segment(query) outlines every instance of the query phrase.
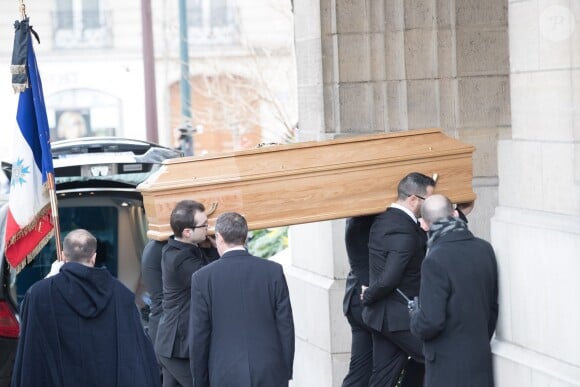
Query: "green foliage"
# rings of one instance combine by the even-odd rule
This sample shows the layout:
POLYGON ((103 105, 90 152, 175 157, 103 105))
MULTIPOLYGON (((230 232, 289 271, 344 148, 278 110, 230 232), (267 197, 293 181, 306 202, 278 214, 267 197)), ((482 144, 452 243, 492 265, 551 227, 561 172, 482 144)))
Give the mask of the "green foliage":
POLYGON ((277 228, 271 228, 251 231, 249 232, 247 246, 250 253, 256 256, 264 258, 268 258, 288 247, 288 227, 279 227, 277 228))

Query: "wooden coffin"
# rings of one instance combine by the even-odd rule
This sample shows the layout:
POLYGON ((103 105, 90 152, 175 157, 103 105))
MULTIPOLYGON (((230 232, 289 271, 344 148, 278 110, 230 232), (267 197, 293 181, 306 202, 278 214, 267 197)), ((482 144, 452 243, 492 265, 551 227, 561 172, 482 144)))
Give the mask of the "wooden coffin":
POLYGON ((474 201, 475 197, 472 187, 472 155, 474 147, 449 137, 436 128, 392 133, 360 136, 324 141, 278 145, 210 156, 203 156, 166 160, 159 171, 138 187, 143 196, 148 225, 148 237, 162 241, 172 234, 169 224, 170 213, 176 203, 184 198, 203 202, 209 215, 210 231, 220 213, 234 210, 246 216, 250 229, 258 229, 378 213, 396 199, 396 190, 399 180, 410 172, 420 172, 430 176, 438 174, 436 192, 444 194, 457 203, 474 201))

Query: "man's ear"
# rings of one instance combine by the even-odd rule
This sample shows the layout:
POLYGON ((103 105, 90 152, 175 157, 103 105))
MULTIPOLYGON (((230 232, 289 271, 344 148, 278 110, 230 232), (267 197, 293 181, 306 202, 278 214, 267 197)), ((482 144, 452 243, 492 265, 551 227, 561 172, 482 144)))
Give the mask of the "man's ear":
POLYGON ((454 209, 453 212, 453 217, 455 218, 459 218, 459 213, 457 209, 454 209))
POLYGON ((91 265, 94 267, 96 263, 96 254, 97 256, 96 251, 92 256, 90 260, 91 265))
POLYGON ((221 233, 215 232, 216 247, 220 256, 222 256, 226 248, 223 238, 220 234, 221 233))

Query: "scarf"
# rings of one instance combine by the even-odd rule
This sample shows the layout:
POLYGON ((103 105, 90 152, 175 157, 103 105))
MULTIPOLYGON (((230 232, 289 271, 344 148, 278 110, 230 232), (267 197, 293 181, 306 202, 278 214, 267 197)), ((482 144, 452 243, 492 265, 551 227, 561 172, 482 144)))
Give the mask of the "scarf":
POLYGON ((468 230, 466 224, 461 220, 454 217, 450 216, 439 220, 430 225, 428 234, 429 236, 427 243, 427 248, 430 249, 435 241, 441 237, 452 232, 468 230))

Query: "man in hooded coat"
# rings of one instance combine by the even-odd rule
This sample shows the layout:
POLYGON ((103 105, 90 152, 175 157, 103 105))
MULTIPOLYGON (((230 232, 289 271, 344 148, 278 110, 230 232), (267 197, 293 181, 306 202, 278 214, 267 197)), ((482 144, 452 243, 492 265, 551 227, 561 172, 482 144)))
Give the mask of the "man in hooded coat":
POLYGON ((12 381, 12 387, 30 387, 35 386, 52 387, 101 386, 138 387, 161 386, 158 367, 152 345, 141 324, 133 293, 111 275, 107 268, 94 268, 97 240, 87 230, 77 229, 69 233, 63 241, 63 255, 66 263, 60 268, 60 273, 35 283, 27 292, 21 306, 21 329, 12 381))

